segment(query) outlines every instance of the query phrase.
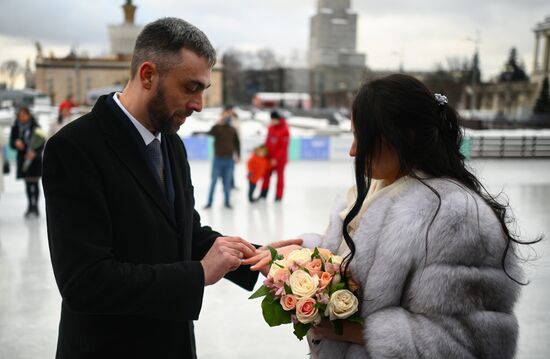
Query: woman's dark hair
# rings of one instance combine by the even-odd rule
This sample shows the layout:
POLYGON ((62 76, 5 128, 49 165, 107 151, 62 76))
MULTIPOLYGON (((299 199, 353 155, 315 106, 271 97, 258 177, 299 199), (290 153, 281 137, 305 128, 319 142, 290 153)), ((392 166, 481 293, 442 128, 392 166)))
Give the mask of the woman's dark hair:
POLYGON ((490 194, 464 164, 465 156, 461 153, 462 133, 458 121, 459 117, 456 111, 444 101, 437 99, 423 83, 411 76, 396 74, 372 81, 362 86, 354 99, 352 107, 352 119, 356 136, 355 179, 357 190, 356 202, 344 220, 343 235, 351 253, 345 258, 344 274, 355 253, 355 245, 347 229, 349 223, 357 216, 371 184, 373 159, 380 149, 383 141, 391 145, 398 154, 400 166, 400 174, 408 175, 420 181, 431 190, 438 199, 438 206, 428 226, 426 234, 426 257, 429 231, 439 211, 441 204, 440 193, 415 174, 414 170, 418 170, 433 178, 445 177, 452 179, 482 197, 495 213, 508 240, 502 258, 502 266, 507 276, 516 282, 521 283, 507 272, 505 262, 511 243, 528 244, 536 243, 542 238, 529 242, 522 242, 519 238, 507 225, 512 221, 507 212, 507 204, 501 204, 490 194))

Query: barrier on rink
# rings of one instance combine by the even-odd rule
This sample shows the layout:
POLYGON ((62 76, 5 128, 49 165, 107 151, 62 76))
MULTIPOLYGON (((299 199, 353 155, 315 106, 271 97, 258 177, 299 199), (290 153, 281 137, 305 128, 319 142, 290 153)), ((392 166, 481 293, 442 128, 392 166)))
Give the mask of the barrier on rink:
MULTIPOLYGON (((550 130, 515 130, 513 131, 466 131, 460 151, 468 158, 550 158, 550 130)), ((349 160, 349 149, 352 142, 352 136, 315 136, 313 137, 292 137, 289 146, 289 161, 308 160, 318 161, 329 160, 349 160)), ((206 161, 213 159, 213 139, 205 135, 182 137, 190 160, 206 161)), ((263 138, 259 137, 241 138, 241 159, 245 161, 256 146, 263 144, 263 138)), ((9 161, 15 162, 16 152, 6 144, 6 154, 9 161)))
POLYGON ((550 158, 550 130, 495 130, 493 131, 467 131, 462 148, 463 153, 469 158, 550 158))
MULTIPOLYGON (((501 158, 550 158, 550 130, 502 130, 478 131, 466 130, 460 151, 468 158, 496 157, 501 158)), ((311 160, 315 161, 332 160, 344 160, 349 159, 349 149, 352 142, 352 136, 314 136, 310 137, 292 137, 289 146, 289 160, 293 161, 300 160, 311 160)), ((213 156, 213 140, 207 136, 183 137, 190 160, 210 160, 213 156)), ((246 160, 254 148, 263 143, 263 139, 259 137, 243 138, 241 142, 241 159, 246 160)))

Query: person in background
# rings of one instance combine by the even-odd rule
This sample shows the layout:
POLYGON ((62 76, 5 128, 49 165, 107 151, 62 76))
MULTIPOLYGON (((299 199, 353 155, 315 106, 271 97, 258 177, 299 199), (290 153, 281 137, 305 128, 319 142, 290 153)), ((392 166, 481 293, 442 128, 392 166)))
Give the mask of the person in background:
POLYGON ((247 163, 248 171, 248 176, 249 186, 248 197, 250 204, 256 201, 253 195, 258 183, 260 179, 262 179, 269 167, 269 162, 267 159, 267 152, 265 146, 261 145, 256 147, 252 153, 247 163))
POLYGON ((57 112, 61 114, 63 110, 68 110, 69 114, 70 114, 72 108, 77 106, 77 104, 75 103, 73 94, 69 93, 66 97, 60 104, 57 112))
POLYGON ((6 153, 6 148, 4 142, 3 130, 3 126, 0 126, 0 135, 0 149, 0 193, 3 193, 4 189, 4 176, 10 172, 10 166, 6 153))
POLYGON ((284 173, 286 165, 288 161, 288 155, 289 139, 290 135, 288 127, 286 123, 286 119, 281 116, 278 111, 272 111, 270 115, 271 119, 265 144, 267 150, 267 154, 270 165, 263 178, 262 189, 260 198, 265 199, 267 196, 270 184, 270 178, 273 172, 277 172, 277 180, 275 201, 281 201, 283 196, 284 188, 284 173))
POLYGON ((25 181, 26 192, 28 203, 27 209, 24 215, 27 218, 39 216, 38 204, 39 194, 39 181, 42 174, 42 152, 44 148, 43 144, 35 148, 31 148, 31 142, 34 134, 39 125, 27 107, 20 107, 17 113, 15 122, 11 129, 10 140, 10 147, 17 151, 16 165, 17 169, 16 177, 25 181))
POLYGON ((218 123, 213 126, 207 134, 214 138, 214 158, 212 167, 211 182, 207 203, 205 209, 211 208, 213 201, 215 188, 218 178, 222 179, 224 194, 224 204, 226 208, 230 209, 232 208, 230 199, 231 185, 234 170, 235 162, 240 160, 240 141, 236 129, 231 125, 233 111, 232 107, 226 107, 222 113, 221 118, 218 123))
POLYGON ((56 122, 52 124, 51 125, 49 129, 49 137, 53 136, 56 133, 64 126, 70 121, 71 114, 69 109, 65 107, 60 110, 56 122))

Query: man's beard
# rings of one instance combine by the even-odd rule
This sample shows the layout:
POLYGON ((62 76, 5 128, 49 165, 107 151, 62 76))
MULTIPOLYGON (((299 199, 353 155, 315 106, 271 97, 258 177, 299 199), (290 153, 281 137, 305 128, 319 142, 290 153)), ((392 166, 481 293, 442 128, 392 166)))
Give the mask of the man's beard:
MULTIPOLYGON (((166 102, 164 89, 161 82, 158 92, 154 98, 153 98, 148 106, 148 113, 150 121, 152 125, 155 130, 155 133, 172 134, 176 133, 180 127, 176 123, 176 118, 177 112, 171 115, 168 111, 168 106, 166 102)), ((191 114, 186 114, 186 117, 190 115, 191 114)))

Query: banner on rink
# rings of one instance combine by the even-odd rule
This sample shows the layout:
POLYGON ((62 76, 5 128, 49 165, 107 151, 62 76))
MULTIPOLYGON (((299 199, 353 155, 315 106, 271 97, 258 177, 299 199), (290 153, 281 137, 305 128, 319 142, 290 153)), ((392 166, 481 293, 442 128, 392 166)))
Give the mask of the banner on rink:
MULTIPOLYGON (((314 137, 291 137, 288 152, 290 161, 309 160, 345 160, 349 158, 349 148, 352 142, 352 138, 347 136, 343 137, 318 136, 314 137)), ((213 139, 209 136, 192 136, 182 138, 188 153, 189 160, 211 160, 213 157, 213 139)), ((241 159, 245 160, 249 157, 255 146, 264 143, 259 138, 241 138, 241 159)))
POLYGON ((188 159, 191 160, 207 160, 210 158, 209 154, 210 150, 209 141, 209 136, 192 136, 190 137, 185 137, 182 139, 185 145, 187 151, 188 159))
POLYGON ((328 137, 314 137, 310 138, 301 138, 300 155, 300 160, 329 160, 330 138, 328 137))

